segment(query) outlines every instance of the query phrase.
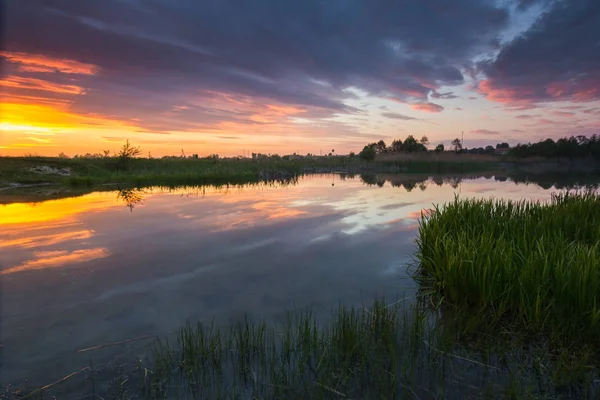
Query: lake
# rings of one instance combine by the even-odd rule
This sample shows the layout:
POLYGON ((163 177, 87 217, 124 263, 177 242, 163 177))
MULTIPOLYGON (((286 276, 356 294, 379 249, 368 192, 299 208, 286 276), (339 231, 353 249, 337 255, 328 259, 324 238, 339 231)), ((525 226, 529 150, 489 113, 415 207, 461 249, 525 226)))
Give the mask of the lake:
POLYGON ((150 335, 167 335, 189 321, 203 320, 224 323, 243 315, 277 321, 290 309, 310 309, 324 319, 337 304, 358 305, 370 303, 376 295, 392 299, 413 297, 417 289, 407 269, 411 265, 421 211, 452 200, 454 196, 549 200, 556 188, 490 177, 467 179, 415 176, 363 176, 325 175, 303 177, 293 184, 265 184, 225 188, 147 189, 93 192, 83 196, 35 203, 16 203, 0 206, 0 245, 1 313, 0 384, 27 378, 34 385, 47 384, 89 365, 91 361, 101 364, 144 353, 143 340, 76 354, 77 350, 150 335))

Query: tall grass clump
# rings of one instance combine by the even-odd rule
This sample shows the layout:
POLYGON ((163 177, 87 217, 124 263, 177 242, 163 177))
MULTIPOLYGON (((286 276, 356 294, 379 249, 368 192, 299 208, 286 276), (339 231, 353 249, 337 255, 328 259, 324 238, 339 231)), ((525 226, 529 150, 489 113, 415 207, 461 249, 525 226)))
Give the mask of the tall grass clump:
POLYGON ((417 258, 420 264, 416 275, 426 293, 446 308, 476 316, 483 326, 490 330, 532 334, 538 341, 542 339, 561 346, 591 346, 596 355, 600 352, 598 345, 600 341, 600 196, 592 192, 555 194, 549 203, 534 201, 517 202, 491 199, 460 199, 456 197, 454 201, 422 216, 419 230, 417 258))
POLYGON ((530 356, 518 350, 503 352, 501 357, 484 352, 474 353, 460 347, 441 331, 425 309, 420 307, 405 308, 397 303, 389 305, 379 299, 372 307, 350 308, 342 306, 336 310, 328 323, 322 324, 310 313, 289 313, 282 323, 275 324, 242 319, 225 328, 210 324, 187 325, 174 340, 160 340, 154 347, 151 363, 143 371, 143 389, 145 398, 248 399, 338 399, 343 398, 366 399, 471 398, 537 398, 562 395, 566 398, 593 398, 595 390, 590 384, 596 375, 587 373, 581 382, 574 384, 571 378, 559 383, 559 374, 537 374, 531 366, 536 361, 542 370, 558 371, 557 364, 543 355, 530 356))

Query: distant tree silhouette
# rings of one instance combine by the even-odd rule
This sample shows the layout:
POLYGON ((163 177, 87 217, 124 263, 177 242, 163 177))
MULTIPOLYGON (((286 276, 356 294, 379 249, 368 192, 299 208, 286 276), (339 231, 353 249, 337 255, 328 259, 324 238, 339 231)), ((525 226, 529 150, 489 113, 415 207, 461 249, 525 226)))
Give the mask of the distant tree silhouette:
POLYGON ((403 144, 402 140, 398 139, 397 140, 393 140, 389 150, 392 152, 399 152, 403 151, 403 144))
POLYGON ((371 144, 364 146, 363 150, 359 153, 359 157, 367 161, 372 161, 374 160, 376 155, 376 151, 375 149, 376 143, 371 143, 371 144))
POLYGON ((454 151, 458 153, 462 150, 462 143, 460 139, 458 138, 457 138, 453 140, 452 141, 451 143, 454 148, 454 151))
POLYGON ((520 144, 511 149, 510 154, 516 157, 524 158, 525 157, 563 158, 571 159, 580 158, 584 158, 591 157, 600 160, 600 136, 595 134, 589 138, 583 135, 574 136, 561 138, 556 141, 550 138, 540 141, 536 143, 520 144))
POLYGON ((129 140, 128 139, 121 149, 117 154, 118 161, 118 165, 119 169, 126 169, 129 167, 131 160, 141 154, 142 150, 138 147, 130 144, 129 140))
POLYGON ((387 148, 385 142, 382 140, 380 140, 380 141, 376 143, 375 150, 377 154, 383 154, 387 152, 387 148))
POLYGON ((435 149, 434 151, 437 153, 444 152, 445 149, 443 144, 438 144, 435 149))

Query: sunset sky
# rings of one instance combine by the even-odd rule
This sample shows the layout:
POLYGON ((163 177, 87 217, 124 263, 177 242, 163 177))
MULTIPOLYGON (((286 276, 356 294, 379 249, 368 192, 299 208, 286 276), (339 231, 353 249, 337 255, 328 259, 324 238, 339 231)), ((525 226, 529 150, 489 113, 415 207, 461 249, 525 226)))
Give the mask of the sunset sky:
POLYGON ((358 151, 369 141, 427 135, 432 144, 448 143, 463 132, 467 148, 506 141, 512 144, 562 136, 600 133, 600 0, 121 0, 84 1, 64 0, 9 0, 4 2, 0 126, 0 155, 47 155, 92 153, 117 149, 127 139, 156 156, 182 153, 241 155, 244 151, 283 154, 358 151))

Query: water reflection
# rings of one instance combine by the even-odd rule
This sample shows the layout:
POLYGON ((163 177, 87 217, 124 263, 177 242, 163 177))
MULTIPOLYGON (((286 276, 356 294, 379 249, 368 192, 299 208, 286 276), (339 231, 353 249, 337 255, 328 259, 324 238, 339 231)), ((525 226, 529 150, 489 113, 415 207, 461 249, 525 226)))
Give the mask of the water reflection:
MULTIPOLYGON (((558 190, 583 189, 587 189, 598 190, 599 186, 600 176, 596 175, 579 175, 533 174, 529 175, 525 173, 515 171, 507 175, 495 174, 485 174, 446 176, 442 175, 434 176, 425 175, 379 174, 361 174, 360 179, 365 185, 382 187, 387 183, 396 188, 404 188, 408 193, 417 188, 422 191, 426 190, 429 185, 434 184, 438 186, 447 185, 455 189, 458 188, 463 181, 470 181, 478 179, 482 179, 493 180, 497 182, 511 182, 515 184, 536 185, 544 189, 549 189, 553 188, 558 190)), ((349 177, 346 173, 343 180, 349 177)))
POLYGON ((132 212, 135 206, 143 204, 143 198, 144 190, 136 188, 126 188, 118 190, 117 195, 117 199, 124 202, 130 210, 132 212))
MULTIPOLYGON (((331 179, 331 186, 335 187, 336 177, 340 183, 358 178, 365 186, 376 186, 381 188, 388 184, 394 188, 403 188, 409 193, 416 189, 424 192, 431 184, 440 187, 445 185, 453 189, 458 189, 463 181, 473 181, 479 179, 492 180, 496 182, 510 182, 516 185, 536 185, 543 189, 569 190, 574 189, 587 189, 598 190, 600 186, 600 176, 594 175, 547 175, 539 174, 529 175, 517 172, 512 172, 506 175, 501 175, 497 173, 465 175, 423 175, 411 174, 407 175, 399 174, 357 174, 345 173, 322 175, 331 179)), ((182 197, 188 197, 192 196, 201 198, 215 194, 228 195, 243 193, 245 189, 261 189, 294 186, 300 182, 296 179, 284 182, 256 183, 237 185, 181 187, 170 188, 166 187, 136 188, 125 188, 117 190, 117 200, 125 204, 132 211, 136 206, 144 204, 144 198, 150 195, 163 194, 176 194, 182 197)), ((265 202, 255 207, 274 210, 275 202, 265 202)), ((270 217, 296 215, 296 213, 281 212, 272 212, 270 217)), ((490 190, 483 189, 478 193, 483 193, 490 190)))
POLYGON ((61 267, 70 264, 74 264, 88 261, 107 257, 111 253, 105 248, 93 248, 89 249, 85 249, 69 251, 64 250, 54 251, 43 251, 34 253, 34 258, 26 261, 19 265, 6 269, 0 271, 0 275, 4 275, 19 272, 61 267))

